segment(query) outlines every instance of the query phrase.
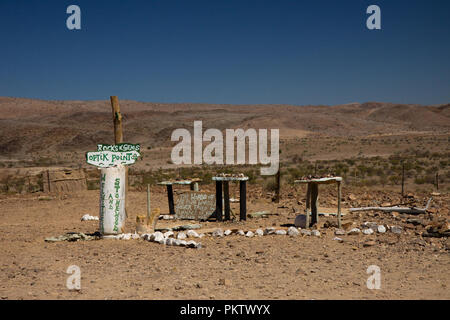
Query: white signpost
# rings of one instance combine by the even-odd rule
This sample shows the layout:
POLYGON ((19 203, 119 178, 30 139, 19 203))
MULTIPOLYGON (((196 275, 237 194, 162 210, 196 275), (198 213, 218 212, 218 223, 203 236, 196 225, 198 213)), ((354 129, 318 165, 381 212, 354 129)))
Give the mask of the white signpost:
POLYGON ((98 144, 96 152, 86 152, 86 159, 87 163, 101 168, 100 187, 100 230, 102 234, 107 235, 123 233, 126 215, 125 210, 126 188, 126 175, 124 165, 134 164, 140 155, 140 144, 121 143, 116 145, 98 144))

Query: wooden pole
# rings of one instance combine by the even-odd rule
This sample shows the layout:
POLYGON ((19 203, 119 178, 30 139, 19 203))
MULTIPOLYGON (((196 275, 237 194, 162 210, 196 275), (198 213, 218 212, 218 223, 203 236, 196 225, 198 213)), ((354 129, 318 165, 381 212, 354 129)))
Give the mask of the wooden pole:
POLYGON ((230 220, 230 202, 229 187, 229 183, 228 181, 224 181, 223 184, 224 202, 225 213, 224 217, 225 216, 224 220, 226 221, 230 220))
POLYGON ((149 221, 151 216, 151 212, 150 197, 150 184, 147 184, 147 218, 148 220, 146 221, 149 221))
POLYGON ((240 220, 245 222, 246 218, 246 181, 240 181, 240 220))
POLYGON ((222 221, 222 213, 223 215, 222 208, 222 181, 216 181, 216 217, 217 221, 222 221))
POLYGON ((401 185, 402 183, 401 188, 402 186, 401 191, 401 196, 404 197, 404 184, 405 178, 404 180, 405 170, 405 166, 403 160, 402 163, 402 176, 401 185))
POLYGON ((276 174, 276 189, 275 202, 278 203, 279 203, 280 199, 280 195, 281 181, 281 168, 279 168, 278 172, 276 174))
POLYGON ((311 194, 311 183, 309 183, 307 184, 306 201, 306 207, 305 211, 306 217, 306 225, 305 223, 306 228, 309 228, 310 226, 310 206, 311 200, 310 202, 311 194))
POLYGON ((312 219, 311 224, 313 225, 317 223, 318 223, 318 195, 318 184, 316 183, 312 183, 311 190, 311 213, 312 219))
POLYGON ((435 177, 436 185, 436 189, 439 190, 439 174, 437 171, 435 177))
MULTIPOLYGON (((113 119, 114 127, 114 136, 115 144, 123 143, 123 135, 122 116, 120 111, 120 107, 118 97, 116 96, 110 96, 110 100, 111 102, 113 119)), ((128 203, 127 199, 128 197, 128 168, 129 167, 125 166, 125 213, 128 218, 128 212, 127 207, 128 203)))
POLYGON ((169 210, 169 214, 173 215, 175 214, 174 205, 173 188, 171 184, 167 184, 167 192, 168 198, 169 210))
POLYGON ((342 190, 341 183, 340 181, 336 182, 338 183, 338 228, 341 228, 341 196, 342 190))

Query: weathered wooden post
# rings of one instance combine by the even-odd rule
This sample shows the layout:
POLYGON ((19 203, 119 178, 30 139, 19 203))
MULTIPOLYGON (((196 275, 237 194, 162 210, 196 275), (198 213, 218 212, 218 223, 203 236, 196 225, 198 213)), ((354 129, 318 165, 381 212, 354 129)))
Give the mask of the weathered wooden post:
POLYGON ((318 222, 319 213, 318 215, 318 195, 319 197, 318 188, 318 184, 316 183, 312 183, 311 188, 311 221, 312 226, 318 222))
POLYGON ((339 181, 337 182, 338 186, 338 228, 341 228, 341 196, 342 190, 341 181, 339 181))
POLYGON ((278 203, 279 203, 280 199, 280 195, 281 181, 281 168, 279 168, 276 174, 276 187, 275 202, 278 203))
MULTIPOLYGON (((122 116, 120 110, 120 108, 119 101, 117 96, 110 96, 110 98, 112 109, 114 128, 114 136, 115 144, 123 143, 123 135, 122 116)), ((129 201, 127 201, 128 189, 128 167, 125 167, 125 213, 128 218, 127 206, 128 202, 129 201)))
POLYGON ((404 184, 405 166, 403 160, 402 162, 402 173, 401 188, 402 186, 401 191, 401 196, 404 197, 404 184))
POLYGON ((241 182, 240 180, 240 220, 245 222, 246 218, 246 180, 242 180, 241 182))
POLYGON ((436 190, 439 190, 439 172, 437 171, 435 176, 436 186, 436 190))
POLYGON ((224 202, 225 212, 225 221, 230 220, 230 205, 229 186, 229 181, 223 181, 224 202))
POLYGON ((175 214, 174 205, 173 189, 172 184, 167 184, 167 192, 168 196, 169 212, 172 216, 173 215, 175 214))
POLYGON ((310 221, 311 221, 310 217, 311 211, 310 213, 311 203, 311 183, 307 183, 306 202, 305 214, 306 216, 306 225, 305 223, 306 228, 309 228, 310 226, 310 221))
POLYGON ((150 199, 151 201, 150 196, 150 184, 147 184, 147 217, 148 221, 147 219, 148 222, 151 216, 151 208, 150 199))
POLYGON ((222 202, 222 181, 216 181, 216 217, 217 221, 222 221, 222 213, 223 215, 222 209, 223 211, 222 202))

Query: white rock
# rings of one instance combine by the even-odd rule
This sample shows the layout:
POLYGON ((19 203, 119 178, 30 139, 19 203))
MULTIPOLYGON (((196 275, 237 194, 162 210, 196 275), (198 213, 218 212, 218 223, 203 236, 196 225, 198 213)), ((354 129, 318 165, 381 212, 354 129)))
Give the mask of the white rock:
POLYGON ((202 247, 201 243, 197 243, 195 247, 197 249, 203 248, 202 247))
POLYGON ((335 231, 335 235, 344 235, 347 233, 342 229, 336 229, 335 231))
POLYGON ((178 245, 182 246, 186 246, 187 245, 187 241, 185 240, 180 240, 180 244, 178 245))
POLYGON ((223 230, 220 228, 216 229, 215 229, 212 234, 213 237, 223 237, 224 235, 223 230))
POLYGON ((340 241, 338 242, 343 242, 343 239, 342 239, 338 237, 335 237, 331 240, 340 241))
POLYGON ((206 235, 203 233, 199 235, 198 238, 202 238, 206 235))
POLYGON ((301 229, 300 232, 303 236, 304 235, 311 236, 311 231, 306 229, 301 229))
POLYGON ((311 231, 312 235, 319 237, 321 236, 321 234, 319 230, 313 230, 311 231))
POLYGON ((396 226, 391 226, 390 229, 391 232, 395 234, 401 234, 402 232, 402 227, 396 226))
POLYGON ((263 236, 264 234, 263 230, 262 229, 258 229, 255 231, 255 235, 259 236, 263 236))
POLYGON ((158 231, 154 233, 150 236, 150 241, 159 242, 160 242, 165 239, 163 234, 160 232, 158 231))
POLYGON ((356 235, 360 233, 362 231, 358 228, 352 228, 351 230, 346 233, 349 235, 356 235))
POLYGON ((187 242, 186 247, 193 248, 194 248, 198 245, 197 244, 195 241, 191 240, 187 242))
POLYGON ((291 227, 288 228, 287 234, 290 236, 297 236, 301 233, 297 230, 297 228, 291 226, 291 227))
POLYGON ((164 233, 164 237, 167 238, 168 238, 174 235, 174 232, 172 231, 168 231, 164 233))
POLYGON ((277 230, 275 233, 275 234, 280 235, 286 235, 287 234, 286 230, 277 230))
POLYGON ((306 226, 306 215, 304 214, 298 214, 295 219, 294 224, 296 227, 305 228, 306 226))
POLYGON ((122 240, 130 240, 132 236, 130 233, 126 233, 128 234, 124 234, 122 238, 122 240))
POLYGON ((365 222, 364 224, 363 222, 363 227, 369 228, 373 230, 374 231, 376 231, 378 226, 379 225, 375 222, 365 222))
POLYGON ((233 232, 231 230, 227 229, 224 233, 225 236, 227 236, 231 234, 233 232))
POLYGON ((183 232, 179 232, 177 236, 177 239, 182 240, 187 238, 186 234, 183 232))
POLYGON ((266 228, 264 231, 264 235, 274 234, 276 230, 274 227, 268 227, 270 228, 266 228))
POLYGON ((244 236, 245 234, 246 233, 242 230, 240 230, 236 233, 239 235, 244 236))
POLYGON ((373 229, 369 228, 368 229, 364 229, 362 232, 363 234, 368 235, 372 234, 374 233, 373 229))
POLYGON ((253 237, 254 235, 255 234, 251 231, 249 231, 244 235, 247 237, 253 237))
POLYGON ((136 233, 135 233, 131 235, 131 239, 137 240, 135 239, 140 239, 140 235, 136 233))
POLYGON ((197 238, 199 237, 199 234, 194 230, 188 230, 186 234, 188 237, 197 238))
POLYGON ((378 225, 377 229, 378 233, 385 233, 386 231, 386 227, 383 225, 378 225))

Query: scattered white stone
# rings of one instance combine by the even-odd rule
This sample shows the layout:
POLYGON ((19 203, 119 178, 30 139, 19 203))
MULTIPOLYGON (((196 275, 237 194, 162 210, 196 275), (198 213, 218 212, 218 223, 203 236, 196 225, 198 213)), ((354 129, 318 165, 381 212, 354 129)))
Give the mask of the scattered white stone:
POLYGON ((206 235, 203 233, 199 235, 198 238, 202 238, 206 235))
POLYGON ((214 230, 212 234, 213 237, 223 237, 224 235, 224 233, 222 229, 221 228, 217 228, 219 229, 214 230))
POLYGON ((374 231, 376 231, 378 226, 379 225, 375 222, 366 222, 361 225, 364 227, 369 228, 373 230, 374 231))
POLYGON ((227 236, 231 234, 233 232, 231 230, 227 229, 224 233, 225 236, 227 236))
POLYGON ((188 237, 197 238, 199 237, 199 234, 194 230, 188 230, 186 234, 188 237))
POLYGON ((295 219, 294 224, 296 227, 305 228, 306 226, 306 215, 304 214, 298 214, 295 219))
POLYGON ((377 229, 378 233, 385 233, 386 231, 386 227, 383 225, 378 225, 377 229))
POLYGON ((186 246, 187 245, 187 241, 185 240, 180 240, 180 246, 186 246))
POLYGON ((236 233, 239 235, 244 236, 245 234, 246 233, 242 230, 240 230, 236 233))
POLYGON ((163 241, 165 239, 163 234, 160 232, 158 231, 154 233, 150 236, 150 241, 159 242, 163 241))
POLYGON ((163 243, 166 245, 170 245, 168 246, 172 245, 172 240, 175 240, 172 238, 165 238, 163 243))
POLYGON ((255 235, 259 236, 263 236, 264 234, 263 230, 262 229, 258 229, 255 231, 255 235))
POLYGON ((270 228, 266 228, 264 231, 264 235, 274 234, 276 230, 274 227, 268 227, 270 228))
POLYGON ((344 235, 346 234, 345 230, 341 229, 336 229, 335 231, 335 235, 344 235))
POLYGON ((165 238, 168 238, 174 235, 174 232, 172 231, 168 231, 163 234, 165 238))
POLYGON ((124 234, 122 238, 122 240, 130 240, 132 235, 129 233, 125 234, 124 234))
POLYGON ((369 228, 367 229, 365 229, 361 232, 366 235, 370 235, 374 233, 373 229, 369 228))
POLYGON ((162 215, 158 218, 160 219, 167 220, 171 220, 175 219, 175 216, 171 215, 162 215))
POLYGON ((178 239, 174 239, 172 243, 174 246, 180 246, 181 242, 182 241, 178 239))
POLYGON ((140 239, 140 235, 136 233, 135 233, 131 235, 131 239, 136 240, 136 239, 140 239))
POLYGON ((342 239, 338 237, 335 237, 331 240, 340 241, 338 242, 343 242, 343 239, 342 239))
POLYGON ((186 246, 190 248, 196 248, 197 244, 195 241, 191 240, 187 242, 186 246))
POLYGON ((401 234, 402 232, 402 227, 398 226, 391 226, 390 229, 391 232, 395 234, 401 234))
POLYGON ((280 235, 286 235, 287 234, 286 230, 277 230, 275 233, 275 234, 280 235))
POLYGON ((291 227, 288 228, 287 234, 290 236, 297 236, 301 233, 297 230, 297 228, 291 226, 291 227))
POLYGON ((319 230, 313 230, 311 231, 312 235, 319 237, 321 236, 321 234, 319 230))
POLYGON ((301 229, 300 232, 303 236, 304 235, 311 236, 311 231, 306 229, 301 229))
POLYGON ((92 216, 88 214, 86 214, 82 216, 81 221, 99 220, 99 217, 97 216, 92 216))
POLYGON ((349 235, 356 235, 360 233, 362 231, 358 228, 352 228, 351 230, 346 233, 349 235))
POLYGON ((244 235, 247 237, 253 237, 254 235, 255 234, 251 231, 249 231, 244 235))
POLYGON ((182 240, 187 238, 186 234, 183 232, 179 232, 177 236, 177 239, 182 240))

